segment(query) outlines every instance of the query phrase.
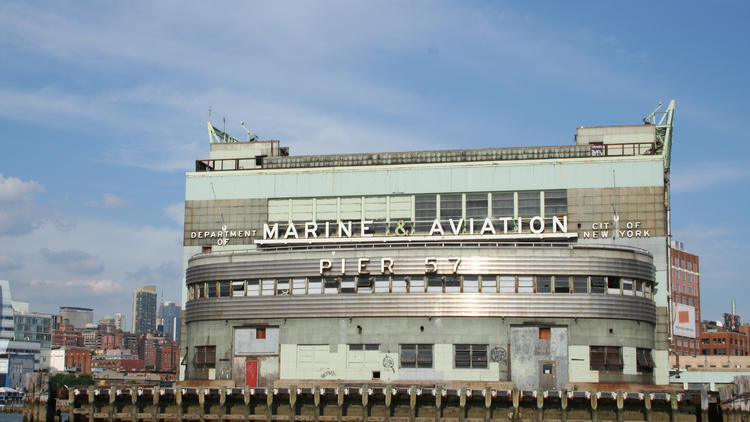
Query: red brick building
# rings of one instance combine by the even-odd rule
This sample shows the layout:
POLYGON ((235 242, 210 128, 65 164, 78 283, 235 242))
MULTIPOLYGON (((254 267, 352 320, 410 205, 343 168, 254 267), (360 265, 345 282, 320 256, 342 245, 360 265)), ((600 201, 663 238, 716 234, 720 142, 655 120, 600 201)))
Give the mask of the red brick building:
POLYGON ((717 355, 740 356, 750 356, 750 336, 746 333, 741 331, 737 332, 725 330, 721 327, 712 328, 705 326, 700 338, 702 355, 717 355))
POLYGON ((65 349, 65 368, 71 372, 80 373, 91 373, 91 353, 89 349, 77 347, 69 347, 65 349))
POLYGON ((176 370, 178 365, 179 353, 179 346, 176 344, 166 344, 161 346, 161 369, 166 370, 176 370))
POLYGON ((85 343, 82 333, 76 330, 73 325, 65 324, 52 331, 51 340, 51 346, 74 347, 83 347, 85 343))
MULTIPOLYGON (((696 355, 701 354, 703 348, 699 338, 701 330, 699 261, 698 256, 685 252, 682 242, 673 241, 671 251, 671 286, 673 309, 683 309, 694 308, 694 320, 696 337, 673 335, 672 350, 676 353, 682 355, 696 355)), ((679 313, 672 318, 680 318, 679 313)), ((681 312, 683 318, 686 312, 681 312)))

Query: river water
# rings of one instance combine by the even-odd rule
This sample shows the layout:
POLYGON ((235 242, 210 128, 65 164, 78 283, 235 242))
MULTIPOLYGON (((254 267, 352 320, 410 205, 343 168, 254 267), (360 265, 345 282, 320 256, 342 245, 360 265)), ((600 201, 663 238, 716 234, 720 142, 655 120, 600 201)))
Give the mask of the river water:
POLYGON ((22 414, 20 413, 0 413, 0 422, 22 422, 22 414))

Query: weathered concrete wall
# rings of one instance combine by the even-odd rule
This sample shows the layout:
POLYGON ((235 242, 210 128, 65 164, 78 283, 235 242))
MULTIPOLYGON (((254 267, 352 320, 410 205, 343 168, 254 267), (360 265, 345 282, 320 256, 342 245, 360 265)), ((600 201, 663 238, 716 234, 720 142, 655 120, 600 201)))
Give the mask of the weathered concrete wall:
POLYGON ((554 361, 556 366, 556 374, 555 387, 561 390, 568 381, 568 340, 567 327, 544 327, 550 329, 550 338, 546 339, 540 338, 540 326, 528 326, 520 327, 511 327, 511 366, 512 380, 519 389, 534 389, 539 387, 539 361, 554 361))
MULTIPOLYGON (((279 328, 279 348, 278 377, 282 380, 354 380, 358 382, 434 381, 441 382, 454 380, 496 382, 509 380, 508 356, 523 359, 534 357, 535 361, 543 358, 525 351, 508 353, 508 346, 511 342, 511 326, 532 323, 533 336, 538 336, 538 324, 545 324, 552 328, 552 346, 544 359, 555 360, 557 367, 557 387, 562 389, 566 382, 583 383, 600 381, 597 371, 589 371, 589 345, 607 345, 623 347, 623 358, 627 369, 635 368, 635 347, 654 348, 654 330, 643 328, 644 322, 610 319, 556 319, 531 321, 523 318, 428 318, 404 317, 400 318, 328 318, 209 321, 192 322, 186 325, 198 334, 186 338, 184 345, 189 350, 188 359, 192 359, 196 346, 216 345, 215 380, 234 380, 239 387, 244 384, 244 364, 236 363, 232 327, 243 330, 256 323, 279 328), (488 369, 466 369, 454 368, 453 344, 477 344, 488 344, 488 369), (399 364, 399 344, 434 344, 433 367, 429 369, 402 369, 399 364), (347 344, 378 344, 378 350, 350 351, 347 344), (379 372, 379 381, 373 379, 375 372, 379 372)), ((651 374, 635 374, 627 370, 623 375, 631 382, 653 383, 651 374)), ((537 366, 532 367, 510 365, 513 374, 529 373, 537 380, 537 366)), ((208 379, 208 373, 187 373, 188 379, 208 379)), ((518 384, 535 388, 536 384, 518 384)))

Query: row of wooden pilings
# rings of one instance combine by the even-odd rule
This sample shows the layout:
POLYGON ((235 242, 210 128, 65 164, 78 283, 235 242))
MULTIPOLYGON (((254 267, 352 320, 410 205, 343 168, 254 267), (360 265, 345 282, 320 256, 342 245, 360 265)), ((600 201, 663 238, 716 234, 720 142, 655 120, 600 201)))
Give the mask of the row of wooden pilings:
MULTIPOLYGON (((718 409, 710 412, 707 393, 660 393, 615 391, 611 392, 497 390, 490 388, 475 390, 467 388, 451 389, 410 386, 341 386, 334 388, 322 388, 315 386, 308 388, 212 388, 106 387, 70 388, 66 399, 52 400, 55 421, 48 420, 48 413, 40 411, 41 404, 31 402, 24 410, 24 422, 121 422, 157 421, 162 420, 185 421, 210 421, 367 422, 472 422, 561 420, 566 421, 703 421, 716 420, 718 409)), ((740 420, 747 415, 730 413, 718 420, 740 420)))

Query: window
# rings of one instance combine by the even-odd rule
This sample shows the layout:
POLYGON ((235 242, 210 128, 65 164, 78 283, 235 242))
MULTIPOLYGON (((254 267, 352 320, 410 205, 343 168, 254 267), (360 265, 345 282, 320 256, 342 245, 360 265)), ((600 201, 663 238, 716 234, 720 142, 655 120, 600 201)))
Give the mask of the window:
POLYGON ((525 217, 530 217, 537 216, 541 215, 540 208, 540 191, 523 191, 518 193, 518 216, 525 217))
POLYGON ((211 282, 207 282, 207 297, 212 298, 218 297, 217 296, 217 283, 212 281, 211 282))
POLYGON ((549 340, 551 337, 551 328, 549 327, 540 327, 539 329, 538 338, 541 340, 549 340))
MULTIPOLYGON (((514 196, 513 192, 498 192, 492 194, 492 214, 493 218, 514 217, 514 196)), ((512 219, 509 223, 509 231, 512 227, 512 219)))
POLYGON ((244 296, 245 294, 245 282, 244 280, 242 281, 232 281, 232 296, 244 296))
POLYGON ((534 291, 533 280, 533 276, 518 276, 518 293, 533 293, 534 291))
POLYGON ((468 293, 475 293, 479 291, 479 277, 475 275, 468 276, 463 276, 463 292, 468 293))
POLYGON ((567 276, 554 276, 554 289, 555 293, 570 293, 570 278, 567 276))
POLYGON ((197 346, 195 349, 195 368, 214 368, 215 366, 216 346, 197 346))
POLYGON ((554 216, 563 216, 567 214, 567 191, 563 190, 557 190, 553 191, 544 191, 545 212, 544 215, 548 218, 554 216))
POLYGON ((376 293, 388 293, 390 290, 390 277, 386 275, 374 276, 374 288, 376 293))
POLYGON ((277 281, 276 295, 289 295, 290 293, 289 279, 287 278, 282 278, 277 281))
POLYGON ((400 347, 400 368, 432 368, 433 364, 433 344, 402 344, 400 347))
POLYGON ((461 287, 461 283, 460 276, 456 275, 447 275, 444 277, 445 285, 445 293, 453 293, 460 292, 461 287))
POLYGON ((320 277, 312 277, 308 279, 308 294, 314 294, 318 295, 322 293, 322 278, 320 277))
POLYGON ((432 274, 427 276, 428 280, 427 281, 427 293, 443 293, 443 280, 442 275, 432 274))
POLYGON ((248 280, 247 283, 247 296, 259 296, 260 294, 260 280, 254 279, 256 280, 248 280))
POLYGON ((261 292, 263 296, 273 296, 275 292, 275 280, 273 279, 263 279, 261 283, 262 288, 261 292))
POLYGON ((197 298, 204 298, 205 296, 205 283, 198 283, 197 296, 197 298))
POLYGON ((601 294, 605 293, 605 278, 600 276, 592 276, 591 279, 591 293, 596 294, 601 294))
POLYGON ((621 347, 613 346, 590 346, 590 369, 593 370, 613 372, 618 372, 622 371, 623 364, 621 347))
POLYGON ((473 218, 476 220, 484 220, 489 215, 488 208, 488 193, 466 193, 466 214, 467 222, 469 218, 473 218))
POLYGON ((401 277, 395 277, 395 275, 392 281, 392 292, 395 293, 403 293, 407 292, 408 281, 407 278, 401 277))
POLYGON ((462 194, 440 194, 440 211, 441 221, 448 224, 449 218, 453 220, 455 225, 462 217, 462 194))
POLYGON ((585 276, 573 276, 573 293, 579 293, 588 294, 588 278, 585 276))
POLYGON ((256 331, 256 339, 265 339, 266 337, 266 328, 257 328, 256 331))
POLYGON ((624 295, 631 296, 633 295, 633 279, 624 278, 622 279, 623 291, 624 295))
POLYGON ((219 296, 222 297, 229 297, 230 295, 230 285, 229 281, 223 281, 219 282, 219 296))
POLYGON ((412 293, 425 293, 425 287, 424 278, 421 276, 417 276, 408 278, 409 292, 412 293))
POLYGON ((539 293, 551 293, 552 278, 551 276, 536 276, 536 291, 539 293))
POLYGON ((428 195, 415 195, 415 203, 416 231, 419 232, 429 232, 433 221, 436 217, 437 211, 437 197, 433 194, 428 195))
MULTIPOLYGON (((515 276, 504 275, 500 276, 499 285, 499 289, 500 293, 515 293, 515 276)), ((483 279, 484 281, 484 276, 483 279)))
POLYGON ((621 294, 620 285, 620 278, 618 277, 610 276, 608 277, 607 278, 607 294, 615 295, 619 295, 621 294))
POLYGON ((324 282, 324 293, 327 294, 338 294, 339 285, 339 281, 336 277, 331 279, 325 279, 324 282))
POLYGON ((365 276, 359 276, 357 279, 357 293, 364 294, 368 294, 373 292, 373 278, 365 276))
POLYGON ((456 344, 454 347, 454 362, 455 368, 487 368, 487 357, 488 345, 484 344, 456 344))
POLYGON ((293 278, 292 281, 292 294, 295 295, 305 295, 306 293, 306 282, 305 278, 293 278))
POLYGON ((380 345, 378 344, 349 344, 348 347, 350 351, 378 351, 380 345))
POLYGON ((355 278, 352 276, 346 276, 341 278, 341 288, 340 293, 343 294, 348 294, 355 293, 355 278))

